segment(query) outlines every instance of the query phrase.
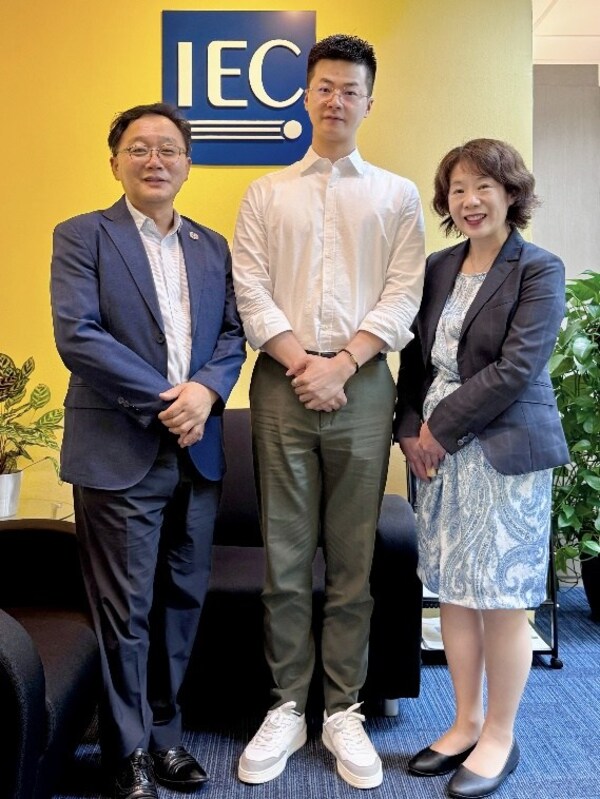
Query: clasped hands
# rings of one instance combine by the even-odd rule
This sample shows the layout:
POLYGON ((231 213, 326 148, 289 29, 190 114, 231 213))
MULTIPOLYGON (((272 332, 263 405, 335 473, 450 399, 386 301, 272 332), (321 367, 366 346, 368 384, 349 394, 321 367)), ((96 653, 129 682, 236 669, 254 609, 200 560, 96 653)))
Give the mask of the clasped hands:
POLYGON ((180 447, 187 447, 202 439, 204 432, 204 428, 213 404, 217 398, 216 392, 199 383, 190 381, 176 385, 159 395, 160 399, 171 403, 168 408, 158 413, 158 418, 168 429, 172 433, 178 436, 178 443, 180 447))
POLYGON ((435 475, 440 464, 447 452, 433 436, 426 422, 421 425, 419 436, 403 437, 399 439, 400 446, 414 475, 419 479, 429 482, 431 477, 435 475))
POLYGON ((292 378, 291 384, 300 402, 309 410, 330 412, 338 410, 347 404, 347 399, 344 389, 345 383, 356 372, 351 359, 339 355, 329 358, 306 354, 301 360, 295 363, 287 370, 286 375, 292 378))

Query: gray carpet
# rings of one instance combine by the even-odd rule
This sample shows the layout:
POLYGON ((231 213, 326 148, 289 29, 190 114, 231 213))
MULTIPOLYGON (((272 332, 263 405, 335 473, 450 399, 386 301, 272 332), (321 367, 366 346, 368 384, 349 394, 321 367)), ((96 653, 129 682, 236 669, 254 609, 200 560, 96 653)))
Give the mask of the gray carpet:
MULTIPOLYGON (((451 722, 452 712, 450 688, 446 666, 426 665, 423 669, 421 698, 401 701, 401 715, 395 719, 373 717, 368 719, 368 731, 383 760, 384 780, 380 788, 363 791, 354 790, 335 774, 333 758, 321 744, 317 719, 310 719, 308 744, 292 756, 283 775, 266 785, 245 786, 236 779, 237 760, 245 744, 255 731, 261 718, 244 718, 242 707, 236 720, 212 720, 200 729, 186 731, 184 743, 206 768, 212 780, 197 794, 203 799, 293 799, 303 797, 314 799, 370 799, 435 799, 446 796, 445 787, 449 777, 419 778, 407 774, 406 763, 410 756, 436 738, 451 722)), ((521 747, 521 761, 517 769, 495 795, 499 799, 600 799, 600 625, 592 622, 582 589, 575 588, 559 594, 560 657, 564 663, 564 669, 556 670, 549 667, 547 658, 536 657, 518 718, 516 734, 521 747)), ((85 742, 79 747, 73 767, 56 799, 98 799, 104 795, 100 791, 100 756, 93 726, 85 742)), ((178 795, 161 788, 161 799, 178 795)))

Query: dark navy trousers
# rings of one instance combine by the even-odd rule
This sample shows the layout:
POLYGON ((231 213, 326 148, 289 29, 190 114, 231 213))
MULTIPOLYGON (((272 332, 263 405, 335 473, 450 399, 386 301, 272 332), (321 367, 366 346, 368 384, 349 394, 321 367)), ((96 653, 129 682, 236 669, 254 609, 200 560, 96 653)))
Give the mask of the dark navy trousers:
POLYGON ((210 575, 212 536, 222 483, 206 481, 195 469, 186 450, 178 447, 174 434, 163 435, 160 451, 151 469, 137 485, 121 490, 104 490, 74 486, 75 514, 84 578, 100 647, 104 688, 100 731, 103 759, 108 765, 130 755, 138 746, 148 750, 166 749, 181 743, 182 725, 178 696, 187 668, 210 575))

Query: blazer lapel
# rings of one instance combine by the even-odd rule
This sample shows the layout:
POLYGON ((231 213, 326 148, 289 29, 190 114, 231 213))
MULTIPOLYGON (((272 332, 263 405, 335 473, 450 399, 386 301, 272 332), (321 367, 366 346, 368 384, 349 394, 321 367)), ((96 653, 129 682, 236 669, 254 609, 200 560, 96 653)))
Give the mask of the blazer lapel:
POLYGON ((127 208, 124 196, 117 203, 104 212, 103 225, 122 257, 152 315, 163 332, 164 328, 156 291, 149 262, 137 227, 127 208))
POLYGON ((195 229, 188 220, 182 217, 182 223, 179 235, 186 266, 190 304, 191 326, 191 334, 193 339, 198 322, 198 310, 201 306, 201 297, 204 287, 206 269, 202 267, 206 262, 206 245, 203 234, 195 229))
POLYGON ((457 275, 465 257, 469 242, 464 242, 450 251, 444 259, 436 267, 432 277, 433 283, 430 304, 426 315, 427 326, 422 337, 423 347, 423 355, 426 363, 432 350, 438 323, 447 299, 452 290, 457 275))
POLYGON ((520 257, 523 241, 519 233, 514 231, 509 237, 500 251, 469 308, 466 313, 461 332, 462 338, 475 317, 500 287, 514 268, 520 257))

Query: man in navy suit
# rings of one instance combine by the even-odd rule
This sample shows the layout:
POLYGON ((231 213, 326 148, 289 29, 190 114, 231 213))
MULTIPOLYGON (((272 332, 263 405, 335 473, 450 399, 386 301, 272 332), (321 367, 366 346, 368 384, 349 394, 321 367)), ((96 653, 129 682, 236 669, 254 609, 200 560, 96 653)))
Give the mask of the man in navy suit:
POLYGON ((102 759, 115 770, 114 799, 157 799, 156 782, 181 790, 194 790, 207 780, 206 772, 181 745, 182 727, 178 695, 186 670, 209 578, 212 536, 224 468, 221 423, 222 409, 236 381, 245 356, 244 339, 234 300, 229 249, 224 237, 176 213, 172 202, 190 173, 190 124, 171 106, 157 103, 128 109, 113 121, 108 138, 113 173, 126 194, 108 210, 88 213, 60 224, 55 230, 51 287, 56 346, 71 375, 67 396, 60 476, 74 485, 75 513, 85 581, 101 652, 104 693, 101 718, 102 759))

